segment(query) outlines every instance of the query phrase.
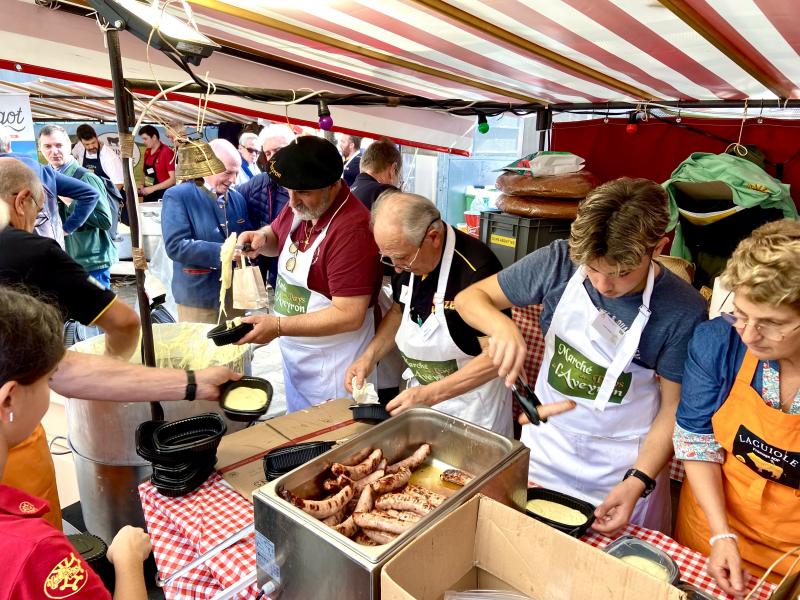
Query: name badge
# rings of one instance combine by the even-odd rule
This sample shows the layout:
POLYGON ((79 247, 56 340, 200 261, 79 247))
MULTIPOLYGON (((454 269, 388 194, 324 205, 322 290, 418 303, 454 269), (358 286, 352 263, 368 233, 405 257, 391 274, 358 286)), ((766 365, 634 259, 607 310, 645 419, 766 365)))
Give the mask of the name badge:
POLYGON ((409 287, 406 285, 402 285, 399 298, 399 303, 407 304, 410 299, 409 287))
POLYGON ((603 311, 599 311, 592 324, 592 328, 599 333, 601 337, 615 346, 618 345, 625 333, 625 330, 617 324, 609 314, 603 311))
POLYGON ((432 314, 423 324, 421 328, 421 332, 424 340, 428 341, 439 327, 439 320, 432 314))

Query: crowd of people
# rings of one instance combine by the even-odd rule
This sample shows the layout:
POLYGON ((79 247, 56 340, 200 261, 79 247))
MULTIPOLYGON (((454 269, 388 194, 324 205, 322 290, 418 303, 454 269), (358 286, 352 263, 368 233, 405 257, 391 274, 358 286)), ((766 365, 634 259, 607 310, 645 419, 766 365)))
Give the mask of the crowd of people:
MULTIPOLYGON (((373 384, 391 416, 417 406, 431 407, 510 437, 514 431, 510 387, 523 382, 527 345, 510 309, 540 304, 544 359, 533 386, 546 422, 535 425, 520 417, 522 441, 530 448, 529 481, 596 504, 594 530, 615 537, 630 523, 672 533, 669 463, 674 454, 686 467, 675 532, 678 541, 710 556, 708 570, 725 592, 744 598, 745 569, 759 575, 784 552, 800 543, 797 509, 800 475, 800 223, 786 220, 764 225, 739 244, 721 279, 734 297, 734 310, 710 321, 702 295, 658 260, 668 245, 669 202, 662 186, 649 180, 623 178, 599 185, 580 204, 568 238, 538 249, 504 270, 489 246, 447 223, 431 199, 402 190, 402 153, 389 139, 375 141, 362 151, 359 137, 341 134, 338 144, 275 124, 258 133, 242 133, 236 145, 218 138, 209 145, 226 170, 203 179, 174 184, 174 160, 155 129, 141 132, 146 139, 144 201, 161 198, 164 247, 174 266, 172 285, 180 321, 217 323, 220 306, 220 249, 232 233, 243 254, 259 265, 275 292, 272 314, 242 317, 255 326, 238 344, 279 342, 288 411, 302 410, 373 384)), ((58 528, 57 501, 46 474, 35 488, 20 468, 42 452, 44 437, 40 424, 48 389, 98 399, 97 377, 118 388, 117 401, 183 398, 186 375, 181 371, 141 368, 110 358, 64 353, 52 327, 66 315, 104 329, 108 354, 127 359, 138 343, 138 319, 108 288, 110 211, 115 209, 103 179, 118 187, 121 173, 92 128, 79 131, 80 151, 60 127, 47 126, 40 131, 39 146, 47 167, 12 153, 0 137, 0 206, 8 210, 8 224, 0 233, 0 333, 0 443, 0 469, 5 468, 0 494, 0 514, 14 520, 47 517, 46 496, 53 524, 58 528), (8 348, 28 348, 40 350, 35 358, 8 357, 8 348), (22 516, 7 507, 23 498, 37 510, 22 516), (23 284, 35 299, 7 286, 23 284), (158 382, 143 394, 141 379, 158 382), (32 329, 38 337, 21 340, 32 329)), ((112 545, 115 566, 139 561, 150 547, 133 528, 112 545)), ((198 372, 199 398, 214 400, 221 383, 239 376, 221 367, 198 372)), ((64 550, 63 538, 38 524, 31 535, 44 556, 64 550)), ((140 580, 123 575, 121 585, 136 586, 140 580)), ((229 296, 224 300, 227 314, 234 314, 229 296)))

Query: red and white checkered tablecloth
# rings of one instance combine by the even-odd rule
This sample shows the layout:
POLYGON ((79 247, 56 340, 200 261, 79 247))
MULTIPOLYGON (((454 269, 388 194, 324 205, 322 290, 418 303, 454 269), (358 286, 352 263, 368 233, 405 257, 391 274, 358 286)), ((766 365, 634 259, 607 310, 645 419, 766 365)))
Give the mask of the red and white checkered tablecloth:
MULTIPOLYGON (((160 495, 150 483, 141 483, 139 490, 159 572, 163 579, 230 535, 253 522, 253 509, 250 503, 223 483, 222 479, 215 474, 194 493, 180 498, 168 498, 160 495)), ((203 566, 194 569, 164 589, 166 599, 209 599, 223 589, 233 584, 253 568, 255 560, 253 536, 229 548, 203 566)), ((729 599, 705 572, 706 556, 678 544, 671 538, 660 532, 629 525, 622 533, 632 535, 653 544, 671 556, 679 566, 682 580, 692 584, 721 599, 729 599)), ((591 530, 582 540, 598 548, 604 548, 612 539, 591 530)), ((755 596, 753 600, 767 600, 775 585, 765 584, 755 596)), ((252 586, 238 598, 254 598, 257 592, 256 586, 252 586)), ((750 577, 748 587, 755 585, 757 579, 750 577)))
MULTIPOLYGON (((707 573, 705 569, 707 557, 699 553, 681 545, 668 536, 660 532, 628 524, 622 535, 631 535, 650 543, 664 551, 673 558, 679 567, 681 580, 692 584, 719 599, 727 599, 732 598, 724 593, 707 573)), ((598 548, 603 548, 614 540, 594 531, 590 530, 588 534, 580 539, 598 548)), ((764 584, 754 596, 754 600, 767 600, 776 586, 770 584, 764 584)), ((747 582, 747 588, 751 589, 757 583, 757 578, 750 576, 747 582)))
MULTIPOLYGON (((253 505, 223 483, 219 475, 213 474, 199 489, 183 497, 171 498, 162 495, 148 481, 139 485, 139 492, 159 574, 164 579, 228 537, 253 522, 253 505)), ((216 555, 204 565, 196 567, 164 588, 165 597, 169 600, 210 599, 219 592, 237 582, 255 567, 255 548, 253 535, 216 555)), ((258 590, 254 584, 247 591, 240 594, 239 598, 254 598, 258 590)))

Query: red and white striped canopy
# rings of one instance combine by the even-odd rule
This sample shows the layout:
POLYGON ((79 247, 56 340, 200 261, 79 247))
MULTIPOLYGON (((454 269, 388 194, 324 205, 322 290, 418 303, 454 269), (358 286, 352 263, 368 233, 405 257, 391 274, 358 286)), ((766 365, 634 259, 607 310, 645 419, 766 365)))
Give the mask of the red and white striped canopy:
MULTIPOLYGON (((224 47, 195 70, 217 82, 276 89, 341 92, 366 91, 387 94, 412 94, 428 98, 566 105, 617 102, 773 100, 800 99, 800 13, 794 0, 189 0, 199 30, 224 47)), ((99 28, 87 15, 85 0, 54 1, 2 0, 6 7, 4 23, 0 23, 0 65, 20 61, 22 70, 52 69, 62 77, 100 85, 110 77, 99 28)), ((389 136, 420 146, 462 152, 469 148, 471 136, 465 135, 475 120, 430 110, 336 106, 333 116, 339 130, 389 136)), ((162 56, 125 32, 121 36, 126 77, 183 80, 186 77, 162 56)), ((288 108, 222 95, 216 108, 255 118, 290 119, 311 124, 316 121, 316 106, 299 105, 288 108)))
POLYGON ((651 100, 707 100, 800 98, 800 11, 796 0, 297 0, 191 0, 200 29, 211 36, 401 92, 440 98, 561 103, 651 100))

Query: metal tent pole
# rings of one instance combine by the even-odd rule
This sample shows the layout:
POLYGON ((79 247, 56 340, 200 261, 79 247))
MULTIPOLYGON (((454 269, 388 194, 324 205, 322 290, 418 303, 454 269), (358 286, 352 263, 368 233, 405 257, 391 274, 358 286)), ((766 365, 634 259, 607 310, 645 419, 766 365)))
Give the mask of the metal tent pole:
MULTIPOLYGON (((110 28, 105 30, 105 35, 109 58, 117 121, 121 141, 125 199, 128 214, 140 317, 142 332, 142 361, 144 365, 153 367, 156 365, 150 309, 150 304, 145 291, 145 272, 147 265, 143 250, 140 245, 139 216, 137 206, 137 192, 132 177, 133 140, 130 129, 135 119, 132 98, 125 90, 118 31, 110 28)), ((154 420, 163 420, 164 416, 163 409, 159 402, 151 402, 151 415, 154 420)))

